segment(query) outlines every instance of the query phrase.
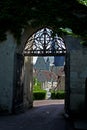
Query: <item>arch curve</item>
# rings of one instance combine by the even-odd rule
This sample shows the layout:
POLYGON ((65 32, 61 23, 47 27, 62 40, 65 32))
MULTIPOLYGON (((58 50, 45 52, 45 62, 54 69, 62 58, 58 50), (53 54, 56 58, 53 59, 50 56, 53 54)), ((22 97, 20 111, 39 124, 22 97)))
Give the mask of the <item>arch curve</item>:
MULTIPOLYGON (((17 46, 16 52, 20 54, 22 54, 25 47, 28 39, 35 33, 45 27, 43 26, 38 26, 36 27, 28 26, 24 29, 23 30, 23 31, 21 35, 20 41, 20 45, 17 46)), ((48 27, 46 28, 52 29, 52 27, 48 27)))
POLYGON ((53 37, 52 34, 53 33, 52 28, 46 27, 45 28, 41 27, 33 28, 31 26, 26 28, 21 36, 21 42, 20 46, 17 47, 17 53, 23 54, 27 56, 41 56, 39 55, 46 56, 44 55, 48 56, 47 55, 51 56, 60 55, 65 55, 66 53, 66 47, 64 42, 62 38, 58 37, 57 34, 53 37))

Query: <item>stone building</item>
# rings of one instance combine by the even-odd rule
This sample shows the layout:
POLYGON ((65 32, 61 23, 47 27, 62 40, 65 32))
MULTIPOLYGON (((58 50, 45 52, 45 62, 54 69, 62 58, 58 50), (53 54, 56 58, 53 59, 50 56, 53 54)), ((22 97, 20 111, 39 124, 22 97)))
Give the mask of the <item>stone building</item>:
POLYGON ((46 61, 45 61, 44 57, 40 56, 39 56, 36 61, 36 62, 33 67, 35 68, 33 69, 40 70, 48 70, 49 72, 50 66, 49 56, 46 61))
POLYGON ((50 57, 47 57, 46 62, 44 58, 45 57, 38 57, 36 61, 36 62, 33 67, 34 71, 33 76, 37 78, 39 82, 40 81, 41 82, 43 87, 42 87, 43 89, 47 87, 49 87, 49 89, 58 90, 64 90, 65 88, 65 80, 64 65, 64 58, 61 63, 61 56, 59 60, 59 57, 57 57, 55 58, 54 56, 54 60, 50 61, 50 57), (56 58, 58 63, 54 63, 54 61, 56 58), (58 79, 58 75, 60 78, 61 79, 58 79), (54 64, 49 64, 52 63, 54 64))

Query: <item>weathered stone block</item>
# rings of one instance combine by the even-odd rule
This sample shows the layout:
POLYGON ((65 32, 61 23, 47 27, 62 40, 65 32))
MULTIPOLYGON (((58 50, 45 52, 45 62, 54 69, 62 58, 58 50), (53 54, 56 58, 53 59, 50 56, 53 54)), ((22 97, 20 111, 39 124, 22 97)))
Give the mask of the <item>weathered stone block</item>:
POLYGON ((84 107, 85 103, 84 105, 85 99, 84 94, 80 94, 76 93, 77 94, 70 94, 70 109, 73 111, 78 112, 82 110, 80 109, 84 109, 84 107))
POLYGON ((70 75, 70 79, 77 80, 78 76, 78 73, 76 72, 71 72, 70 75))

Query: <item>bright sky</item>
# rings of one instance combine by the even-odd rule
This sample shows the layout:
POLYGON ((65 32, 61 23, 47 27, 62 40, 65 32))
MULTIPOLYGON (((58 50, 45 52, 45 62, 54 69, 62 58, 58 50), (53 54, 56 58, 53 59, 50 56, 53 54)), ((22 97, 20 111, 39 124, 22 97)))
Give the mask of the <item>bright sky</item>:
POLYGON ((33 64, 35 64, 37 59, 37 56, 34 56, 33 59, 33 64))

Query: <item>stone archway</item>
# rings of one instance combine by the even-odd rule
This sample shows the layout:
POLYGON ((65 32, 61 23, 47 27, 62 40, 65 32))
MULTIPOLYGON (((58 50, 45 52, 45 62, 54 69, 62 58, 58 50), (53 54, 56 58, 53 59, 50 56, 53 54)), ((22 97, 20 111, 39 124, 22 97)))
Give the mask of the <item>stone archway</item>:
MULTIPOLYGON (((32 106, 32 101, 30 102, 31 96, 30 98, 27 90, 31 91, 30 90, 29 87, 32 86, 32 79, 31 77, 31 81, 27 82, 26 82, 29 86, 26 85, 26 87, 24 86, 24 82, 22 82, 25 77, 23 73, 24 65, 24 58, 22 54, 24 48, 27 41, 30 36, 43 27, 31 28, 33 27, 28 27, 22 32, 21 37, 21 44, 19 45, 17 45, 16 41, 12 34, 8 32, 7 35, 7 40, 1 43, 0 44, 0 63, 1 61, 0 68, 0 112, 12 113, 14 111, 19 110, 25 108, 23 107, 27 108, 32 106), (18 81, 16 80, 17 78, 18 80, 18 81), (21 88, 20 86, 21 84, 21 88)), ((84 113, 84 112, 86 105, 85 103, 87 102, 86 94, 86 87, 87 69, 87 49, 86 47, 82 47, 80 43, 80 39, 72 37, 73 36, 68 36, 64 37, 64 42, 65 40, 67 50, 66 57, 66 63, 67 63, 65 67, 66 77, 66 91, 65 108, 66 112, 84 113)), ((30 65, 29 71, 32 70, 32 58, 28 57, 27 56, 26 62, 26 66, 30 65)), ((26 81, 30 74, 28 73, 26 73, 26 81)))
MULTIPOLYGON (((73 113, 77 113, 84 110, 85 94, 85 79, 87 75, 86 66, 87 63, 86 60, 85 60, 85 64, 84 61, 85 58, 86 59, 87 53, 86 54, 86 49, 82 48, 82 46, 80 44, 80 40, 76 38, 70 37, 72 36, 66 36, 68 37, 64 37, 64 41, 67 43, 66 46, 67 50, 66 57, 66 61, 65 70, 66 76, 65 83, 66 81, 65 88, 65 112, 69 114, 75 112, 73 113), (80 61, 83 65, 83 68, 79 63, 80 61), (82 73, 85 72, 84 74, 82 73), (78 107, 81 106, 80 108, 78 107), (79 56, 80 54, 80 58, 79 56), (78 61, 77 59, 78 57, 78 61), (73 61, 74 59, 74 63, 73 61)), ((32 91, 32 79, 31 77, 31 81, 27 80, 30 76, 30 74, 31 73, 32 76, 32 57, 28 57, 28 55, 25 61, 26 68, 26 84, 28 85, 24 86, 24 88, 25 92, 23 98, 23 104, 25 108, 31 107, 33 103, 32 96, 29 95, 30 87, 32 91), (27 72, 27 68, 30 64, 30 69, 29 67, 27 72)), ((29 37, 39 29, 33 29, 31 27, 31 31, 27 29, 23 34, 21 38, 21 44, 17 49, 17 53, 21 55, 22 55, 23 50, 29 37)), ((38 28, 40 29, 42 28, 38 28)))
MULTIPOLYGON (((25 68, 24 72, 25 72, 24 82, 23 86, 24 84, 24 88, 22 88, 24 92, 23 95, 20 94, 22 97, 23 102, 22 102, 18 104, 20 108, 19 109, 23 108, 21 107, 26 108, 28 108, 33 106, 32 92, 33 80, 33 71, 32 66, 33 68, 32 61, 33 60, 32 56, 36 55, 40 55, 44 56, 44 55, 48 56, 48 55, 52 56, 57 55, 55 56, 60 55, 66 55, 66 51, 59 54, 59 49, 57 52, 52 54, 51 52, 49 55, 49 51, 47 54, 42 53, 44 54, 37 54, 39 53, 35 54, 26 54, 25 53, 26 57, 24 57, 24 70, 25 68)), ((29 39, 30 36, 36 32, 38 32, 36 31, 41 29, 42 28, 36 29, 38 28, 32 29, 34 28, 30 28, 26 30, 25 30, 21 38, 21 44, 17 49, 17 55, 21 55, 19 56, 22 57, 24 56, 22 55, 28 39, 29 39)), ((68 112, 69 100, 69 82, 68 83, 67 89, 65 86, 66 95, 65 98, 65 110, 67 109, 68 112)), ((69 70, 67 66, 68 65, 69 67, 69 59, 67 54, 66 59, 67 57, 66 61, 67 65, 66 64, 65 69, 66 67, 65 72, 68 78, 66 78, 66 83, 67 85, 67 80, 69 81, 69 70), (68 69, 68 74, 67 72, 68 69)), ((17 111, 17 106, 14 106, 14 111, 17 111)), ((16 101, 17 99, 19 97, 16 97, 16 101)), ((16 92, 17 94, 18 89, 16 92)), ((16 105, 17 104, 13 103, 14 104, 16 105)))

